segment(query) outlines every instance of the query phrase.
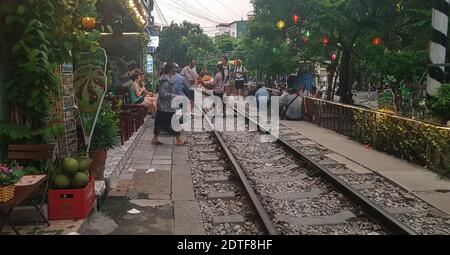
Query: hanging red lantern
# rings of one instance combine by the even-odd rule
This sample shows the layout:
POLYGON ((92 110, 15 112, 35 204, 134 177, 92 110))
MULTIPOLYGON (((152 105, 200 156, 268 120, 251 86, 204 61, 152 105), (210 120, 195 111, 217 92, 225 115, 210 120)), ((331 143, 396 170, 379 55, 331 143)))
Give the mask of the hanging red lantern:
POLYGON ((331 57, 331 59, 334 63, 337 59, 337 54, 335 53, 333 53, 331 57))
POLYGON ((296 15, 293 16, 293 20, 294 24, 298 24, 300 20, 300 16, 296 14, 296 15))
POLYGON ((382 42, 381 38, 377 37, 372 40, 372 44, 375 46, 380 46, 382 42))
POLYGON ((325 35, 322 39, 322 43, 325 47, 326 46, 329 44, 329 38, 326 36, 325 35))
POLYGON ((95 26, 96 22, 95 18, 91 17, 83 17, 82 20, 82 24, 83 28, 93 29, 95 26))

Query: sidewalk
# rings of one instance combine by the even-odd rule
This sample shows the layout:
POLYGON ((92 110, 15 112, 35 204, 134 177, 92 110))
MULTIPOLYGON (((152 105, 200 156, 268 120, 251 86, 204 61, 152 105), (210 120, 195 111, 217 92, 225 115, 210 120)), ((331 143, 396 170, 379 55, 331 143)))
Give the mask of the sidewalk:
POLYGON ((89 221, 88 225, 79 233, 85 235, 104 235, 108 234, 119 235, 133 235, 137 234, 146 235, 192 235, 205 234, 199 208, 195 200, 190 167, 188 160, 187 148, 174 145, 175 137, 161 137, 160 141, 165 145, 157 146, 151 145, 153 126, 152 119, 145 128, 143 137, 131 154, 132 161, 130 167, 125 169, 120 175, 117 182, 111 184, 111 190, 102 207, 89 221))
MULTIPOLYGON (((442 179, 436 174, 422 167, 391 156, 384 153, 369 149, 357 142, 353 141, 346 137, 329 130, 321 128, 310 123, 301 121, 281 121, 281 124, 295 131, 313 141, 329 149, 337 154, 333 159, 341 163, 348 165, 358 165, 358 167, 353 166, 352 169, 357 170, 366 168, 381 175, 390 180, 396 183, 405 189, 411 192, 426 202, 450 215, 450 181, 442 179)), ((363 169, 360 173, 364 173, 363 169)))

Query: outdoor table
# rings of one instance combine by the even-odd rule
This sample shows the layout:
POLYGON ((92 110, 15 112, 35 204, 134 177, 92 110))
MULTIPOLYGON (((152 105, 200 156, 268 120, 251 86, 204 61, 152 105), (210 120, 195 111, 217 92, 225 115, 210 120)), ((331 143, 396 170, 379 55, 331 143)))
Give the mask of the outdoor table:
MULTIPOLYGON (((15 190, 14 197, 9 201, 4 203, 0 203, 0 233, 7 222, 18 236, 20 235, 13 222, 10 218, 10 216, 14 209, 15 208, 21 205, 28 199, 32 197, 39 188, 41 184, 43 184, 46 179, 47 175, 27 175, 22 177, 20 181, 15 185, 15 190)), ((37 211, 43 216, 39 210, 37 211)))

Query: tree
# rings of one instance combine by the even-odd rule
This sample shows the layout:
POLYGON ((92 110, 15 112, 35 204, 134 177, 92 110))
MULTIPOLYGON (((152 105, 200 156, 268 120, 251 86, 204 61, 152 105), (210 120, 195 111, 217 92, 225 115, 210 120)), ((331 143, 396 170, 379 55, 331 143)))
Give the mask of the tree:
MULTIPOLYGON (((352 70, 356 71, 355 62, 362 60, 366 64, 372 56, 365 56, 360 49, 361 47, 370 46, 372 38, 382 36, 384 42, 382 48, 394 52, 407 49, 416 50, 424 50, 427 46, 427 33, 423 33, 429 21, 430 8, 423 0, 415 1, 367 0, 356 1, 352 0, 303 0, 299 1, 289 0, 253 0, 255 15, 254 25, 250 26, 249 36, 254 39, 262 36, 267 40, 277 41, 281 44, 286 43, 296 51, 300 59, 329 65, 331 73, 338 68, 341 100, 346 103, 351 102, 352 95, 351 91, 353 83, 352 70), (280 19, 286 21, 286 28, 277 32, 275 24, 280 19), (295 13, 301 16, 301 22, 297 24, 290 20, 295 13), (334 62, 329 61, 332 53, 338 54, 339 58, 334 62), (322 45, 321 40, 326 35, 329 39, 328 45, 322 45), (397 10, 398 2, 403 9, 397 10), (359 53, 359 60, 353 58, 359 53), (417 28, 421 28, 419 34, 417 28)), ((408 55, 401 54, 397 57, 408 55)))
POLYGON ((214 40, 214 42, 219 53, 223 54, 227 52, 231 52, 234 50, 235 42, 237 39, 229 35, 223 35, 216 37, 214 40))
POLYGON ((175 23, 171 23, 170 27, 165 27, 160 34, 160 46, 157 51, 157 58, 162 62, 174 62, 180 65, 187 65, 189 61, 188 50, 190 47, 198 49, 200 47, 210 48, 212 44, 211 39, 206 36, 207 35, 202 36, 203 32, 199 24, 193 24, 189 22, 185 21, 180 25, 175 23))

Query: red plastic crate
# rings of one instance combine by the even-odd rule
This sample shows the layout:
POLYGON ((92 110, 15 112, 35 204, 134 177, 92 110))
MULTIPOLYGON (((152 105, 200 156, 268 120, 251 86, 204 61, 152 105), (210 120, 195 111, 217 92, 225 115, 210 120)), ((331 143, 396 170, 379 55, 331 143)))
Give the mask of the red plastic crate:
POLYGON ((49 220, 83 219, 87 217, 93 208, 96 197, 95 194, 94 177, 90 176, 88 185, 82 189, 56 190, 49 189, 48 194, 48 216, 49 220))

